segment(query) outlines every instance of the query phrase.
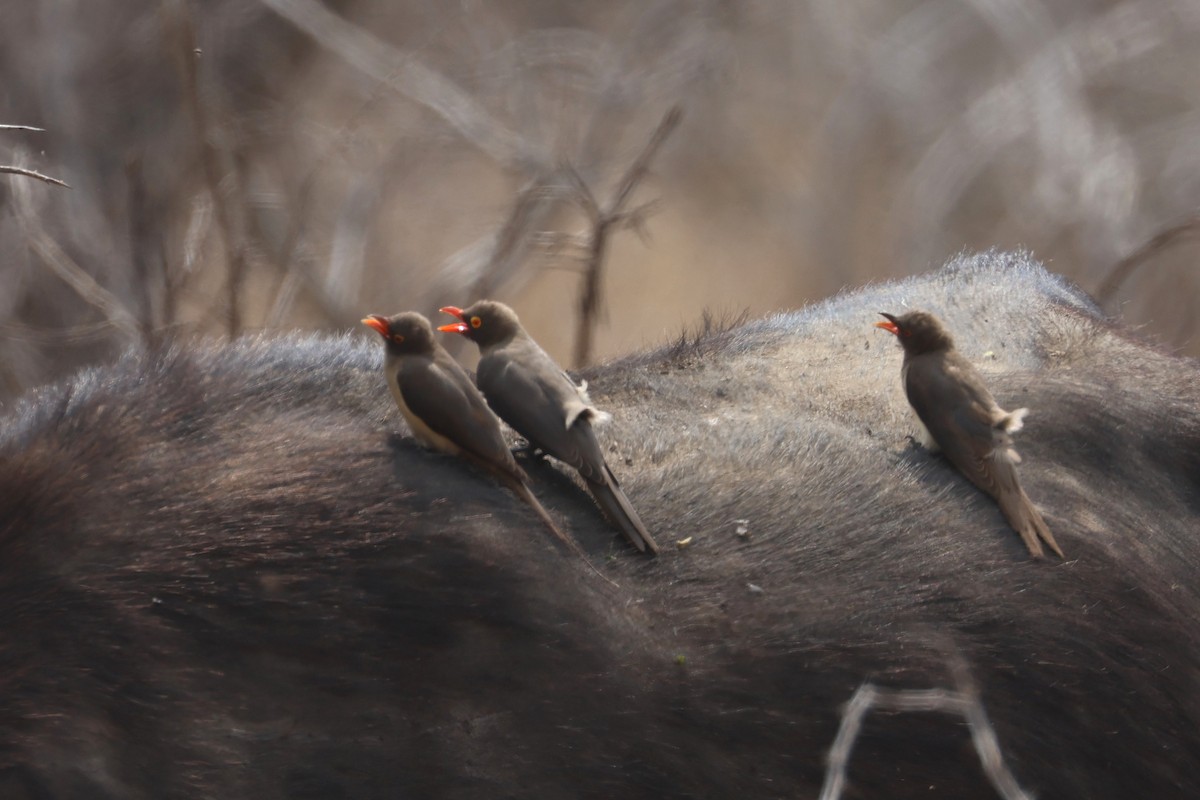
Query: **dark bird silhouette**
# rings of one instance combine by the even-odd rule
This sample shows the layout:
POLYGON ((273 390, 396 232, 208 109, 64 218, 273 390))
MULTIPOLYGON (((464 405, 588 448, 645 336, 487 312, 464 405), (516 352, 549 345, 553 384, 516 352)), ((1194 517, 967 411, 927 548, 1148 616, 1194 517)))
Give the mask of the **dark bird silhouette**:
POLYGON ((386 352, 384 366, 387 383, 398 406, 417 440, 433 449, 466 458, 508 487, 536 513, 545 526, 572 549, 579 551, 578 545, 560 530, 528 487, 528 477, 514 459, 502 435, 499 422, 462 368, 435 340, 432 326, 426 318, 415 312, 404 312, 390 317, 370 315, 361 322, 377 331, 385 341, 386 352))
POLYGON ((875 325, 896 335, 904 351, 902 379, 908 399, 933 441, 953 464, 974 484, 996 500, 1005 518, 1022 539, 1033 557, 1043 557, 1042 541, 1061 557, 1063 553, 1042 517, 1020 485, 1015 465, 1021 460, 1013 446, 1011 434, 1021 429, 1027 409, 1023 408, 1008 412, 998 406, 977 369, 957 351, 949 333, 937 318, 927 312, 913 311, 899 317, 883 313, 888 320, 875 325))
POLYGON ((607 464, 591 424, 608 419, 608 415, 595 408, 586 394, 586 385, 578 386, 524 330, 514 310, 496 301, 480 300, 465 310, 450 306, 440 309, 460 320, 438 330, 460 333, 478 344, 481 354, 475 380, 491 408, 534 447, 551 455, 576 469, 603 511, 630 542, 642 552, 658 553, 659 549, 607 464))

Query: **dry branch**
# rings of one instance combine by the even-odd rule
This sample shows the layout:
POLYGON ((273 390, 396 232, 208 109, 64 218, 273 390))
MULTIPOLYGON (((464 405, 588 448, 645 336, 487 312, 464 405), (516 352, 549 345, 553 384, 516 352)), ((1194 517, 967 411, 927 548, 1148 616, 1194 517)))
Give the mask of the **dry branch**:
MULTIPOLYGON (((333 162, 334 155, 346 152, 354 134, 366 118, 368 113, 377 103, 387 84, 381 82, 334 133, 317 157, 299 185, 275 262, 283 273, 264 323, 265 328, 278 327, 289 313, 301 288, 306 289, 319 311, 332 323, 341 324, 356 317, 350 308, 338 305, 322 288, 328 281, 321 281, 299 259, 312 201, 316 193, 317 181, 323 168, 333 162)), ((256 238, 265 253, 272 250, 259 226, 250 225, 250 234, 256 238)))
MULTIPOLYGON (((71 188, 68 184, 61 180, 43 174, 33 170, 11 165, 0 165, 0 173, 18 175, 39 180, 66 188, 71 188)), ((33 132, 43 132, 46 130, 38 127, 21 125, 0 124, 0 130, 26 131, 33 132)))
POLYGON ((653 205, 647 204, 627 212, 625 207, 636 188, 649 171, 650 164, 662 145, 682 120, 682 109, 675 105, 665 114, 641 152, 625 173, 609 203, 603 209, 595 198, 594 194, 574 169, 568 169, 567 174, 573 185, 577 201, 590 219, 591 229, 586 236, 588 244, 584 270, 584 281, 580 291, 577 326, 573 362, 576 368, 583 366, 591 359, 593 327, 601 305, 601 278, 611 232, 620 227, 632 227, 644 238, 643 220, 653 205))
POLYGON ((1096 300, 1102 305, 1106 305, 1120 288, 1140 266, 1171 244, 1187 235, 1200 233, 1200 215, 1195 215, 1179 223, 1161 230, 1133 252, 1115 264, 1101 283, 1096 295, 1096 300))
POLYGON ((224 168, 222 153, 215 144, 217 131, 211 119, 208 107, 202 99, 197 61, 200 52, 197 46, 193 21, 186 3, 181 0, 165 0, 173 8, 183 76, 184 92, 188 107, 199 141, 202 165, 208 191, 212 199, 218 229, 222 237, 228 268, 226 287, 226 311, 227 333, 232 340, 241 330, 240 296, 246 270, 246 255, 242 237, 237 233, 234 213, 221 190, 222 173, 235 174, 234 170, 224 168))
POLYGON ((29 186, 21 182, 13 181, 13 192, 17 218, 33 250, 50 269, 82 298, 102 312, 111 325, 131 339, 136 339, 139 331, 136 318, 124 306, 119 299, 102 286, 70 257, 66 252, 43 228, 34 207, 29 186))
POLYGON ((470 296, 474 298, 487 297, 508 279, 522 261, 522 257, 530 245, 536 242, 536 236, 531 236, 530 232, 538 229, 542 220, 547 216, 560 194, 556 189, 549 175, 538 175, 518 191, 508 217, 496 237, 495 245, 486 265, 474 280, 470 296))
POLYGON ((68 184, 63 181, 43 174, 36 171, 8 165, 0 165, 0 173, 13 174, 32 178, 56 185, 66 188, 71 188, 68 184))
POLYGON ((494 118, 470 95, 446 77, 426 66, 411 55, 397 50, 330 11, 316 0, 260 0, 263 4, 307 34, 319 44, 337 55, 352 66, 439 115, 472 144, 504 166, 523 168, 543 162, 537 148, 494 118))
POLYGON ((1031 796, 1021 788, 1004 760, 995 731, 963 664, 955 658, 952 663, 957 689, 898 690, 881 688, 869 683, 862 684, 845 707, 838 733, 830 750, 825 780, 818 800, 840 800, 847 782, 847 767, 864 718, 872 709, 897 712, 937 712, 960 715, 966 722, 984 773, 994 789, 1003 800, 1032 800, 1031 796))
MULTIPOLYGON (((134 277, 132 288, 136 304, 143 342, 147 347, 152 342, 159 324, 156 318, 151 274, 150 257, 147 251, 147 242, 152 237, 154 211, 147 200, 141 164, 138 159, 133 158, 126 162, 126 180, 128 191, 129 246, 134 277)), ((156 272, 164 278, 164 285, 167 278, 164 268, 156 272)))
POLYGON ((77 344, 101 340, 110 335, 114 327, 113 323, 107 319, 102 321, 63 328, 38 328, 19 322, 10 322, 0 321, 0 338, 47 345, 77 344))
POLYGON ((537 246, 542 235, 541 227, 555 211, 566 190, 557 182, 555 173, 540 173, 529 179, 516 193, 507 217, 499 229, 459 249, 442 263, 437 273, 437 283, 428 296, 436 298, 446 297, 450 291, 456 295, 468 286, 470 299, 493 296, 519 273, 531 248, 537 246))

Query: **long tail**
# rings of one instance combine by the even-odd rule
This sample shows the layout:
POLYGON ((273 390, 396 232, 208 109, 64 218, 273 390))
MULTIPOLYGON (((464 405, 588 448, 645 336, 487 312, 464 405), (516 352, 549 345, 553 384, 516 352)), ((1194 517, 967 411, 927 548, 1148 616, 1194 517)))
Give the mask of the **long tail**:
POLYGON ((603 511, 620 529, 623 534, 639 551, 658 554, 659 547, 645 527, 636 511, 620 487, 608 466, 604 465, 605 483, 588 482, 588 487, 603 511))
POLYGON ((587 555, 576 541, 563 532, 555 523, 546 510, 531 492, 527 486, 514 478, 509 477, 506 481, 512 491, 532 509, 547 528, 583 560, 593 572, 614 587, 619 588, 619 585, 602 573, 590 560, 587 555))
POLYGON ((994 448, 990 455, 990 468, 984 471, 991 477, 990 484, 979 483, 980 487, 995 498, 1003 515, 1014 530, 1020 535, 1031 555, 1037 559, 1043 556, 1042 541, 1061 558, 1065 557, 1041 515, 1024 491, 1017 476, 1016 465, 1021 460, 1012 444, 1011 432, 1021 429, 1027 410, 1022 408, 1005 415, 994 424, 995 433, 994 448))
POLYGON ((1039 540, 1043 541, 1055 553, 1061 558, 1066 558, 1041 515, 1019 485, 1014 491, 1006 492, 998 498, 1000 508, 1007 521, 1021 537, 1033 557, 1040 557, 1044 554, 1039 540))

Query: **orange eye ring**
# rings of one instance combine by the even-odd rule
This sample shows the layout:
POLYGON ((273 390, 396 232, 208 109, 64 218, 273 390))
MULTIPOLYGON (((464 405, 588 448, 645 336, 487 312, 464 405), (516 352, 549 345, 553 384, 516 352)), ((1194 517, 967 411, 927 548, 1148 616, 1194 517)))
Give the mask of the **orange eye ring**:
POLYGON ((396 343, 403 343, 405 339, 404 335, 398 334, 394 334, 391 339, 396 343))
POLYGON ((470 319, 470 323, 472 327, 476 329, 480 328, 482 324, 482 319, 478 316, 472 316, 470 319))

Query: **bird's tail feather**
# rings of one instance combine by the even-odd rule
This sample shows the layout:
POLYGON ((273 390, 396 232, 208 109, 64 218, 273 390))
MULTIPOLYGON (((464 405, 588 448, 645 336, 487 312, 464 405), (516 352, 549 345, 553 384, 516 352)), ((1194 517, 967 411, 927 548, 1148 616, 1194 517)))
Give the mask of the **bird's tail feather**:
POLYGON ((621 530, 629 541, 642 552, 649 551, 654 554, 659 553, 659 547, 645 527, 636 511, 621 489, 609 468, 605 465, 604 470, 606 482, 589 483, 589 488, 603 511, 621 530))
POLYGON ((587 564, 589 568, 605 581, 615 587, 620 586, 603 574, 590 560, 578 543, 558 527, 549 514, 525 484, 513 478, 509 478, 507 482, 514 493, 532 509, 546 527, 561 541, 565 544, 587 564))
POLYGON ((1044 554, 1040 542, 1044 543, 1061 558, 1065 557, 1061 549, 1040 513, 1021 488, 1017 486, 1017 491, 1009 495, 1000 505, 1001 510, 1012 527, 1018 532, 1033 557, 1040 557, 1044 554))

